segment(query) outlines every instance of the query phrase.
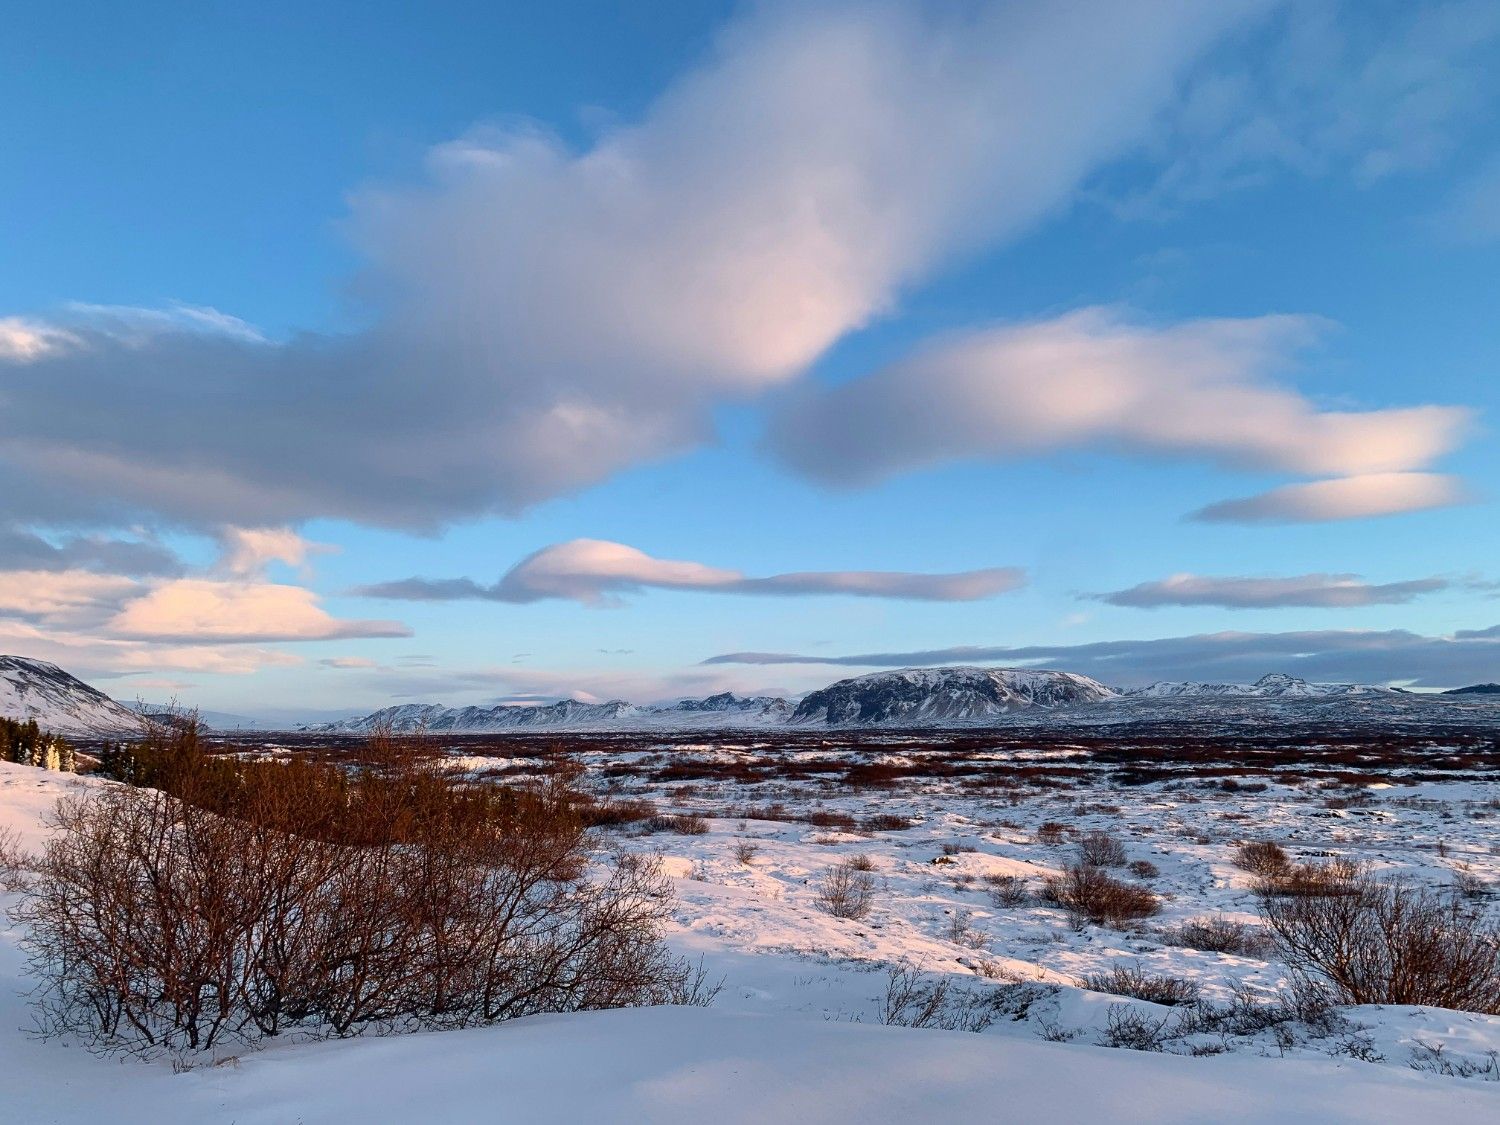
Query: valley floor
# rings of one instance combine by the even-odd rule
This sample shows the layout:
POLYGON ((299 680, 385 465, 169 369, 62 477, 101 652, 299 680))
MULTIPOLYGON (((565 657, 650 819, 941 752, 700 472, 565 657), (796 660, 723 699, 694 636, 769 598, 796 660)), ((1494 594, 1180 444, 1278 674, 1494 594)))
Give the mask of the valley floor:
MULTIPOLYGON (((1337 1027, 1182 1028, 1179 1011, 1084 986, 1083 977, 1123 965, 1190 981, 1207 1001, 1227 1004, 1236 993, 1271 998, 1286 982, 1275 958, 1201 951, 1172 937, 1183 922, 1202 918, 1257 921, 1250 877, 1230 862, 1239 841, 1273 838, 1299 860, 1340 855, 1440 886, 1467 879, 1479 908, 1494 909, 1482 890, 1500 883, 1500 783, 1474 774, 1453 782, 1369 782, 1203 778, 1121 787, 1103 780, 997 787, 911 773, 895 785, 859 788, 788 759, 783 780, 663 780, 664 764, 734 757, 709 739, 691 747, 592 750, 579 756, 588 780, 614 800, 650 800, 661 814, 696 814, 704 820, 634 820, 601 834, 601 846, 660 853, 679 894, 671 943, 725 983, 713 1008, 639 1010, 542 1017, 475 1031, 272 1047, 175 1073, 169 1062, 103 1061, 63 1044, 26 1038, 22 967, 13 932, 0 937, 0 1104, 15 1121, 645 1121, 965 1121, 1044 1117, 1059 1121, 1251 1121, 1500 1120, 1500 1017, 1419 1008, 1346 1008, 1337 1027), (1081 833, 1109 830, 1157 873, 1138 877, 1163 897, 1163 912, 1126 930, 1070 925, 1064 911, 1029 898, 1001 906, 986 877, 1016 874, 1032 891, 1074 857, 1081 833), (906 966, 919 988, 950 985, 935 1022, 983 1027, 978 1033, 880 1025, 893 1003, 891 970, 906 966), (832 917, 818 902, 822 876, 835 862, 863 855, 875 883, 872 910, 861 919, 832 917), (1122 1020, 1137 1028, 1135 1050, 1100 1045, 1120 1041, 1122 1020)), ((39 843, 41 814, 65 787, 98 783, 0 765, 0 819, 39 843)), ((870 765, 902 763, 876 746, 855 756, 870 765)), ((468 756, 454 763, 484 773, 494 760, 468 756)))

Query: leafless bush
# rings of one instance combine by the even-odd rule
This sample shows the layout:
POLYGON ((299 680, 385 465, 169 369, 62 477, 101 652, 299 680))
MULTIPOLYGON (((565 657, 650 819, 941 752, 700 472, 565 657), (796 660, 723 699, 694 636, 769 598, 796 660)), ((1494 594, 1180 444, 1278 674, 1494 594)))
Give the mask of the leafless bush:
POLYGON ((1123 843, 1116 837, 1105 831, 1091 831, 1080 838, 1078 845, 1079 859, 1081 863, 1099 867, 1121 867, 1127 863, 1127 855, 1123 843))
POLYGON ((734 847, 734 858, 739 864, 748 865, 752 862, 759 850, 759 845, 748 841, 737 841, 734 847))
POLYGON ((883 831, 903 831, 914 827, 917 821, 908 817, 891 814, 876 814, 865 818, 859 822, 859 827, 864 831, 870 832, 883 831))
POLYGON ((1064 876, 1048 879, 1044 885, 1044 897, 1067 910, 1074 927, 1081 927, 1084 921, 1107 925, 1118 925, 1154 915, 1160 910, 1160 898, 1147 888, 1114 879, 1100 868, 1085 864, 1075 864, 1066 868, 1064 876))
POLYGON ((1458 864, 1453 871, 1453 883, 1455 892, 1464 898, 1472 901, 1486 899, 1492 894, 1492 889, 1488 882, 1474 872, 1468 864, 1458 864))
POLYGON ((1410 1066, 1414 1070, 1442 1075, 1446 1077, 1475 1078, 1485 1081, 1500 1082, 1500 1053, 1495 1050, 1487 1051, 1483 1062, 1468 1058, 1447 1055, 1445 1044, 1420 1041, 1411 1050, 1410 1066))
POLYGON ((1323 863, 1302 863, 1290 865, 1279 873, 1258 877, 1255 886, 1257 893, 1264 897, 1323 897, 1354 893, 1357 882, 1366 874, 1363 866, 1353 859, 1335 858, 1323 863))
POLYGON ((1159 1052, 1170 1037, 1170 1017, 1154 1017, 1138 1008, 1123 1004, 1115 1004, 1108 1009, 1106 1026, 1096 1042, 1102 1046, 1142 1051, 1159 1052))
POLYGON ((1159 868, 1152 862, 1145 860, 1135 860, 1128 864, 1127 869, 1131 874, 1138 878, 1147 879, 1156 878, 1160 873, 1159 868))
POLYGON ((647 830, 653 832, 670 832, 682 835, 703 835, 708 833, 709 825, 703 817, 689 814, 681 815, 655 815, 648 818, 645 823, 647 830))
POLYGON ((1086 975, 1084 979, 1086 986, 1095 991, 1129 997, 1170 1007, 1195 1003, 1201 998, 1201 990, 1197 984, 1182 978, 1149 974, 1140 965, 1128 966, 1116 964, 1109 972, 1086 975))
POLYGON ((1261 927, 1224 918, 1204 918, 1189 919, 1175 928, 1163 931, 1160 936, 1166 944, 1206 951, 1261 958, 1271 951, 1272 943, 1261 927))
POLYGON ((703 993, 688 964, 671 959, 660 937, 671 907, 669 884, 652 858, 621 856, 592 878, 580 796, 557 776, 529 789, 464 788, 409 758, 387 758, 351 776, 331 767, 211 760, 181 745, 135 763, 173 792, 120 785, 62 799, 52 817, 52 833, 14 911, 34 979, 37 1022, 43 1034, 70 1034, 100 1051, 196 1051, 283 1034, 322 1036, 470 1026, 536 1013, 687 1001, 703 993))
POLYGON ((857 822, 855 818, 848 814, 830 810, 815 810, 806 815, 806 822, 815 827, 833 829, 841 831, 854 831, 857 827, 857 822))
POLYGON ((1062 844, 1065 840, 1070 827, 1066 824, 1061 822, 1048 820, 1039 825, 1036 831, 1036 838, 1039 843, 1050 846, 1056 846, 1062 844))
POLYGON ((873 905, 875 881, 870 873, 854 867, 849 860, 843 860, 826 870, 819 883, 816 902, 823 910, 836 917, 854 919, 859 919, 867 916, 873 905))
POLYGON ((849 856, 845 861, 852 870, 860 872, 873 872, 875 868, 874 860, 867 854, 860 853, 849 856))
POLYGON ((1340 1003, 1426 1005, 1500 1015, 1500 929, 1465 908, 1460 900, 1400 880, 1385 882, 1363 874, 1333 894, 1266 897, 1261 908, 1282 957, 1304 989, 1329 990, 1340 1003))
POLYGON ((890 969, 880 1020, 884 1025, 981 1032, 995 1021, 996 1011, 991 998, 979 991, 956 987, 948 977, 925 978, 920 967, 905 965, 890 969))
POLYGON ((20 890, 26 869, 33 863, 21 847, 19 835, 14 829, 0 826, 0 891, 20 890))
POLYGON ((1028 896, 1027 882, 1023 877, 1011 874, 989 874, 984 879, 990 890, 991 897, 997 906, 1006 907, 1015 907, 1025 902, 1028 896))
POLYGON ((1263 878, 1275 878, 1284 874, 1292 865, 1285 850, 1273 841, 1251 841, 1243 844, 1237 849, 1233 862, 1243 870, 1263 878))

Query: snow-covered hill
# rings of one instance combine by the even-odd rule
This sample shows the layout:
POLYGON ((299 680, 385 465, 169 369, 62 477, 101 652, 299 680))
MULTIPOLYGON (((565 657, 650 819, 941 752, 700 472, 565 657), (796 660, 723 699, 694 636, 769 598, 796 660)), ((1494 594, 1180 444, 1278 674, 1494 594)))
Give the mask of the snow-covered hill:
POLYGON ((701 699, 685 699, 669 705, 641 706, 618 700, 598 704, 566 700, 543 706, 504 705, 448 708, 437 704, 407 704, 385 708, 363 717, 316 726, 308 729, 331 733, 366 733, 385 726, 398 733, 420 730, 451 733, 476 733, 548 727, 563 729, 709 727, 777 724, 786 720, 793 709, 787 700, 771 697, 741 697, 727 692, 701 699))
POLYGON ((963 722, 991 717, 1026 708, 1048 709, 1101 702, 1115 697, 1117 692, 1088 677, 1060 671, 950 667, 881 672, 839 681, 804 698, 792 716, 792 722, 837 725, 963 722))
POLYGON ((0 655, 0 716, 23 721, 34 719, 44 730, 63 735, 106 735, 139 730, 143 721, 138 714, 50 662, 16 656, 0 655))
POLYGON ((1125 698, 1320 698, 1393 693, 1399 689, 1361 684, 1317 684, 1282 673, 1269 673, 1252 684, 1159 681, 1145 687, 1123 692, 1125 698))

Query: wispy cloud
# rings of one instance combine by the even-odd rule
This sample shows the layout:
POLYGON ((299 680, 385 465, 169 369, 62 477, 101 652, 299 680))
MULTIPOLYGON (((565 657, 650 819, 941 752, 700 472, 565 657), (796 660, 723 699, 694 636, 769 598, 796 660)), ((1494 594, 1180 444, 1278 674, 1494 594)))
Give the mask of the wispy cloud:
POLYGON ((1417 596, 1449 588, 1449 581, 1437 577, 1380 584, 1365 583, 1357 575, 1316 573, 1289 577, 1219 577, 1182 574, 1091 597, 1113 605, 1141 608, 1169 606, 1211 606, 1234 609, 1289 607, 1343 608, 1409 602, 1417 596))
POLYGON ((990 597, 1022 586, 1025 574, 1017 568, 995 568, 940 574, 876 571, 814 571, 754 577, 696 562, 659 559, 624 544, 600 540, 580 539, 545 547, 522 560, 494 584, 481 584, 467 578, 449 579, 412 578, 358 588, 355 592, 364 596, 417 601, 478 600, 519 603, 561 598, 592 605, 649 588, 750 595, 792 596, 835 595, 930 601, 969 601, 990 597))
POLYGON ((1254 524, 1322 522, 1383 516, 1451 506, 1469 501, 1471 494, 1462 482, 1453 476, 1422 472, 1380 472, 1285 486, 1254 496, 1213 503, 1189 516, 1198 521, 1254 524))

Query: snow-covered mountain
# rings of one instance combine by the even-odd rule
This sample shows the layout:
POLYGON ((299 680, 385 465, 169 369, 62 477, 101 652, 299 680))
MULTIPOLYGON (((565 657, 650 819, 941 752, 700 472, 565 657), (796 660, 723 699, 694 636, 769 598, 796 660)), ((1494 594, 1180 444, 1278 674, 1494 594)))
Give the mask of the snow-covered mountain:
POLYGON ((478 733, 544 727, 567 728, 650 728, 768 725, 785 722, 793 710, 788 700, 766 696, 741 697, 727 692, 700 699, 685 699, 666 705, 641 706, 618 700, 598 704, 566 700, 543 706, 505 705, 449 708, 436 704, 407 704, 385 708, 363 717, 314 726, 306 729, 331 733, 366 733, 384 726, 399 734, 420 730, 451 733, 478 733))
POLYGON ((1060 671, 951 667, 880 672, 840 681, 805 696, 792 715, 792 722, 835 725, 918 724, 971 721, 1028 708, 1048 709, 1101 702, 1116 697, 1116 691, 1088 677, 1060 671))
POLYGON ((666 719, 675 717, 712 716, 735 717, 768 721, 786 720, 792 713, 793 707, 786 699, 767 696, 740 697, 728 691, 700 699, 684 699, 676 703, 648 708, 647 713, 666 719))
POLYGON ((470 706, 450 708, 435 704, 406 704, 384 708, 364 717, 315 726, 311 730, 334 733, 368 733, 376 729, 387 728, 399 734, 421 730, 452 733, 480 733, 538 727, 587 727, 614 722, 639 714, 642 709, 623 701, 594 704, 565 700, 544 706, 500 705, 489 707, 470 706))
POLYGON ((0 716, 23 721, 34 719, 44 730, 63 735, 108 735, 141 730, 142 720, 137 713, 51 663, 23 657, 0 655, 0 716))
POLYGON ((1399 693, 1397 689, 1363 684, 1317 684, 1282 673, 1269 673, 1252 684, 1159 681, 1148 686, 1123 692, 1122 699, 1149 698, 1316 698, 1399 693))

